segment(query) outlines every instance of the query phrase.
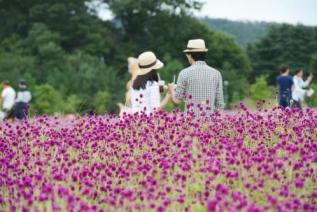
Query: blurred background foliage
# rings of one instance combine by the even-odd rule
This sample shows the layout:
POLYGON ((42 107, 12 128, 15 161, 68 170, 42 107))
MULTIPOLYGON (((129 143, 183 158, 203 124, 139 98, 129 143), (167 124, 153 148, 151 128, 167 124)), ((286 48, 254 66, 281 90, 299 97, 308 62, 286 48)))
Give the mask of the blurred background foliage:
MULTIPOLYGON (((125 85, 129 77, 127 65, 127 57, 137 55, 146 50, 153 50, 166 65, 160 73, 162 79, 170 83, 187 64, 182 50, 186 47, 187 39, 204 38, 209 49, 207 62, 222 72, 225 83, 225 93, 228 107, 248 97, 254 100, 265 98, 274 95, 274 90, 270 86, 274 85, 280 64, 287 64, 293 69, 302 68, 307 72, 312 72, 317 76, 317 28, 300 25, 293 25, 258 22, 235 22, 221 19, 197 18, 192 15, 194 10, 198 10, 204 5, 198 0, 95 0, 91 1, 75 0, 20 1, 0 0, 0 80, 9 80, 16 86, 17 81, 22 78, 27 80, 34 97, 32 101, 32 111, 39 114, 70 113, 86 113, 92 110, 102 113, 105 111, 111 113, 118 111, 117 102, 124 102, 125 85), (113 14, 112 20, 101 20, 98 15, 99 5, 105 5, 113 14)), ((317 102, 312 99, 311 104, 316 106, 317 102)), ((174 107, 170 104, 169 109, 174 107)))

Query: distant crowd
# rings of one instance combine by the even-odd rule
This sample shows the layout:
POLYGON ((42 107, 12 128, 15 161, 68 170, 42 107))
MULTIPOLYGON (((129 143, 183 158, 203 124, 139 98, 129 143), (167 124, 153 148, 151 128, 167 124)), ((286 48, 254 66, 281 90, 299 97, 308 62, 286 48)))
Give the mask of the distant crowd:
POLYGON ((29 104, 31 100, 31 93, 28 89, 27 84, 25 80, 20 80, 18 83, 18 91, 16 92, 9 81, 5 81, 2 83, 3 89, 1 93, 0 101, 2 108, 1 106, 0 115, 0 120, 9 119, 25 119, 29 116, 28 115, 29 104))
POLYGON ((310 88, 311 89, 306 89, 312 81, 314 75, 310 74, 306 80, 303 79, 304 74, 303 70, 299 69, 295 71, 294 76, 290 76, 290 71, 288 67, 283 67, 281 70, 280 76, 277 77, 277 82, 279 89, 279 93, 278 97, 279 101, 279 105, 285 107, 297 108, 302 109, 303 102, 305 98, 306 97, 310 97, 314 94, 314 90, 310 88))

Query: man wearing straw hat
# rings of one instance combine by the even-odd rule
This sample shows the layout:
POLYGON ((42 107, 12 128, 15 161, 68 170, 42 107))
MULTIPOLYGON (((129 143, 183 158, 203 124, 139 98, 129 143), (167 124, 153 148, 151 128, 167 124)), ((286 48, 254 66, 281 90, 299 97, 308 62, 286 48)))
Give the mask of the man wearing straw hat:
POLYGON ((203 39, 188 40, 187 48, 184 52, 190 65, 190 66, 182 70, 179 75, 177 82, 177 87, 174 83, 169 85, 169 91, 171 94, 173 101, 178 104, 183 98, 186 103, 193 103, 193 107, 196 117, 200 116, 202 111, 208 114, 215 112, 224 110, 223 87, 222 76, 219 71, 207 65, 205 61, 206 59, 206 55, 208 50, 203 39))

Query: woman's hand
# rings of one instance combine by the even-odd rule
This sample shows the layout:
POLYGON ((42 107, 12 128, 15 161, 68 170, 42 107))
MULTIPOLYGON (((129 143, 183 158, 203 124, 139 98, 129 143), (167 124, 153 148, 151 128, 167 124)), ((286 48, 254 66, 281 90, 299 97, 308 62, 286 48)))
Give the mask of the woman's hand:
POLYGON ((311 82, 313 78, 313 74, 311 73, 308 78, 308 81, 311 82))

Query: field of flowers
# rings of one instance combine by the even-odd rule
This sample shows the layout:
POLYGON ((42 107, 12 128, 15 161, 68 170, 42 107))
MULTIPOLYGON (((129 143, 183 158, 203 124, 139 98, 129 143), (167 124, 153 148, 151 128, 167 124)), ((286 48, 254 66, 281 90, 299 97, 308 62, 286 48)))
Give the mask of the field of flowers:
POLYGON ((0 123, 0 211, 196 211, 278 211, 317 211, 317 112, 311 109, 300 111, 283 110, 279 108, 250 111, 241 104, 241 109, 235 112, 215 115, 197 120, 176 110, 171 114, 161 111, 150 117, 143 115, 129 115, 124 118, 107 115, 103 116, 63 118, 53 117, 39 117, 24 122, 0 123))

